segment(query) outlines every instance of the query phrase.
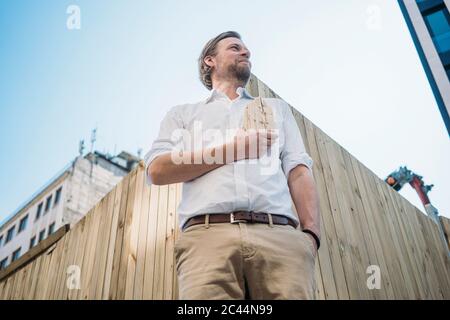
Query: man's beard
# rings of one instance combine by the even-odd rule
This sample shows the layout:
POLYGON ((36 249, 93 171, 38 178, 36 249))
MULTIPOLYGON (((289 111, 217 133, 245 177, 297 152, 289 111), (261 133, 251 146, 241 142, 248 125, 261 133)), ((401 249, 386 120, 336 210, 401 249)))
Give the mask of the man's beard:
POLYGON ((241 64, 240 62, 236 62, 238 63, 233 64, 228 67, 228 73, 229 77, 235 79, 244 84, 246 84, 248 81, 251 75, 250 64, 241 64))

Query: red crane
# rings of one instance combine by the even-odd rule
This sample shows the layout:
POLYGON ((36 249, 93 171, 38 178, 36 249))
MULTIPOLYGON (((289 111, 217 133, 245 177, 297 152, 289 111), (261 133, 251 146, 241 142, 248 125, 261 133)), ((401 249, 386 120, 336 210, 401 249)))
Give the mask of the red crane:
POLYGON ((409 183, 413 189, 415 189, 424 207, 426 212, 433 220, 438 225, 441 236, 443 241, 447 244, 446 237, 439 217, 438 210, 431 204, 427 193, 431 190, 434 185, 424 185, 423 177, 415 173, 410 170, 406 167, 400 167, 400 169, 389 174, 385 180, 394 190, 399 191, 405 184, 409 183))
POLYGON ((399 191, 408 182, 411 186, 411 187, 415 189, 422 203, 426 210, 426 206, 430 204, 430 199, 429 201, 428 193, 434 185, 424 185, 423 177, 419 175, 414 173, 406 167, 400 167, 400 169, 391 173, 385 180, 390 186, 394 188, 394 190, 399 191))

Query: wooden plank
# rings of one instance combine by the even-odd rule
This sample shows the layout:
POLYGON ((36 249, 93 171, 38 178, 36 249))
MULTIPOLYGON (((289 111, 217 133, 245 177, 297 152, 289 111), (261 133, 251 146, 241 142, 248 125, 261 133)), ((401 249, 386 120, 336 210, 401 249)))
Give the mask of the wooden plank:
POLYGON ((28 293, 29 282, 31 275, 30 275, 32 271, 32 263, 28 264, 23 268, 24 276, 23 274, 22 284, 20 288, 19 295, 20 299, 25 300, 28 293))
POLYGON ((56 274, 57 279, 56 280, 55 288, 53 292, 52 299, 63 299, 63 287, 66 283, 67 275, 66 273, 67 269, 66 265, 68 257, 68 252, 69 246, 72 241, 72 234, 74 234, 70 231, 65 234, 65 235, 61 240, 62 249, 61 258, 56 274))
POLYGON ((36 290, 37 284, 41 269, 42 260, 43 260, 42 256, 41 256, 32 262, 34 265, 35 263, 34 272, 34 273, 31 279, 31 286, 29 294, 29 299, 31 300, 35 299, 36 295, 36 290))
POLYGON ((51 253, 52 257, 51 264, 49 267, 52 271, 50 279, 47 286, 47 291, 46 295, 47 299, 54 299, 54 296, 56 289, 57 284, 57 280, 59 275, 58 271, 61 266, 61 263, 64 246, 65 237, 63 237, 56 244, 55 242, 55 247, 52 251, 51 253))
MULTIPOLYGON (((179 298, 179 293, 178 280, 177 273, 176 260, 174 260, 175 264, 173 270, 173 294, 172 299, 174 300, 178 300, 179 298)), ((177 240, 180 235, 181 229, 180 230, 179 219, 178 210, 177 211, 175 215, 175 232, 174 237, 175 235, 175 241, 177 240)), ((178 183, 180 184, 177 184, 176 193, 176 208, 178 209, 179 203, 180 203, 182 194, 182 183, 178 183)))
POLYGON ((125 299, 125 294, 127 277, 129 256, 131 231, 134 217, 135 198, 137 186, 136 182, 137 170, 134 170, 130 178, 129 191, 127 203, 126 208, 124 224, 123 231, 123 237, 121 255, 119 265, 119 273, 117 291, 117 299, 125 299))
POLYGON ((385 216, 385 227, 392 239, 391 247, 397 258, 403 280, 403 285, 407 292, 407 299, 416 299, 420 298, 419 285, 414 277, 412 276, 413 272, 410 267, 411 262, 407 254, 407 250, 403 245, 403 239, 401 233, 400 228, 397 224, 394 216, 397 209, 393 207, 392 201, 384 194, 383 189, 386 183, 380 179, 374 177, 376 187, 381 206, 384 208, 385 216))
POLYGON ((315 291, 316 299, 321 300, 325 300, 324 286, 323 285, 322 276, 320 270, 320 263, 318 259, 318 257, 316 254, 315 268, 314 275, 315 279, 315 283, 316 289, 315 291))
POLYGON ((4 291, 2 299, 5 300, 11 300, 11 292, 13 284, 15 279, 14 275, 11 275, 11 276, 3 280, 4 281, 6 282, 4 287, 4 291))
POLYGON ((83 269, 83 263, 85 255, 88 245, 87 240, 88 240, 93 218, 92 214, 90 214, 92 210, 82 218, 78 224, 80 228, 78 236, 78 244, 76 247, 74 255, 72 257, 71 265, 78 267, 80 271, 79 288, 74 288, 67 291, 68 296, 66 297, 70 300, 75 300, 80 299, 84 278, 86 274, 83 269))
MULTIPOLYGON (((85 236, 85 232, 87 219, 86 214, 73 228, 71 231, 71 244, 69 245, 66 262, 65 263, 65 280, 62 286, 61 299, 73 299, 74 296, 76 296, 76 289, 72 289, 68 282, 71 275, 68 273, 69 267, 73 266, 77 266, 81 268, 81 260, 83 256, 84 246, 86 237, 85 236)), ((80 270, 80 277, 83 276, 80 270)))
POLYGON ((0 281, 0 300, 5 300, 5 296, 4 298, 5 293, 5 289, 7 281, 7 279, 6 279, 2 281, 0 281))
POLYGON ((441 216, 439 217, 442 225, 445 237, 446 237, 448 250, 450 250, 450 219, 449 219, 445 217, 441 216))
POLYGON ((335 272, 343 282, 340 287, 345 287, 344 296, 348 300, 348 294, 345 282, 345 277, 343 273, 343 269, 338 247, 335 241, 336 237, 334 226, 331 216, 331 210, 325 185, 323 169, 320 159, 314 132, 314 125, 307 119, 303 117, 305 131, 302 135, 308 152, 314 162, 313 169, 313 173, 317 189, 319 194, 319 204, 321 215, 321 247, 318 252, 318 260, 320 267, 321 276, 323 284, 323 291, 324 299, 331 299, 335 300, 339 298, 338 292, 336 287, 335 272), (337 265, 333 269, 333 264, 337 265))
POLYGON ((113 189, 104 199, 104 203, 100 211, 100 220, 101 222, 99 226, 97 241, 97 246, 95 252, 95 263, 93 267, 92 276, 88 295, 89 299, 94 299, 99 300, 102 296, 102 291, 107 258, 109 241, 113 216, 113 208, 115 197, 115 193, 116 189, 113 189))
MULTIPOLYGON (((450 297, 450 258, 447 250, 448 250, 446 243, 442 239, 438 225, 429 217, 424 217, 424 221, 428 223, 429 232, 434 238, 435 246, 430 248, 434 256, 434 261, 438 261, 434 264, 436 270, 439 281, 441 285, 443 299, 448 300, 450 297)), ((418 216, 420 211, 415 208, 418 216)))
POLYGON ((396 299, 408 299, 409 295, 407 288, 405 285, 400 265, 399 258, 393 246, 394 241, 393 236, 387 226, 386 216, 387 212, 386 208, 384 208, 380 199, 377 195, 378 193, 376 185, 376 176, 367 169, 362 171, 365 176, 365 183, 369 191, 369 201, 371 201, 375 209, 374 216, 375 229, 376 229, 379 235, 388 266, 390 274, 396 277, 391 277, 393 289, 394 289, 396 299))
POLYGON ((38 277, 36 285, 36 293, 34 299, 37 300, 44 300, 45 298, 45 289, 48 279, 49 268, 48 267, 50 263, 51 257, 51 255, 47 255, 45 252, 41 257, 42 261, 41 268, 38 277))
POLYGON ((411 280, 404 266, 404 257, 399 245, 398 234, 392 227, 392 223, 389 219, 389 214, 391 213, 392 209, 388 207, 383 198, 378 192, 379 180, 377 177, 372 177, 372 191, 374 192, 373 196, 377 204, 380 211, 377 217, 382 225, 384 236, 390 244, 388 253, 387 253, 396 270, 397 275, 396 282, 401 289, 401 299, 410 299, 414 298, 414 290, 411 284, 411 280))
POLYGON ((143 166, 139 166, 137 170, 136 181, 136 190, 131 220, 128 252, 127 259, 127 273, 125 289, 125 299, 133 299, 135 279, 135 273, 137 256, 138 248, 139 226, 141 222, 142 210, 141 211, 143 198, 142 197, 143 185, 145 182, 145 171, 143 166))
POLYGON ((4 279, 4 280, 0 282, 0 300, 6 300, 6 287, 8 280, 8 278, 4 279))
POLYGON ((12 300, 12 291, 14 286, 14 282, 16 279, 16 278, 13 273, 13 275, 6 279, 7 281, 7 283, 5 287, 5 300, 12 300))
MULTIPOLYGON (((109 209, 112 210, 112 216, 109 235, 108 244, 106 251, 107 256, 106 261, 105 269, 103 279, 103 283, 101 297, 105 300, 109 298, 110 294, 111 277, 112 277, 113 262, 116 246, 115 248, 116 243, 117 229, 118 231, 119 214, 121 203, 124 180, 122 180, 116 187, 112 207, 109 209)), ((127 179, 125 182, 129 182, 127 179)))
POLYGON ((172 299, 173 293, 173 283, 174 261, 174 253, 175 229, 179 227, 175 225, 176 218, 175 220, 177 201, 177 188, 176 184, 169 185, 168 208, 167 216, 166 235, 165 242, 166 240, 165 251, 166 249, 165 261, 164 286, 163 299, 168 300, 172 299))
POLYGON ((390 187, 385 184, 385 186, 382 186, 382 190, 387 198, 388 197, 387 201, 391 203, 393 207, 393 220, 394 228, 398 233, 401 238, 401 243, 402 247, 401 249, 405 254, 407 261, 406 267, 410 269, 409 270, 411 277, 414 278, 418 291, 418 295, 414 298, 419 299, 426 299, 426 294, 428 289, 425 281, 423 276, 417 267, 417 261, 415 256, 413 253, 414 248, 412 246, 407 235, 407 231, 402 219, 401 218, 402 213, 399 204, 395 199, 398 194, 390 187))
POLYGON ((42 291, 42 299, 48 300, 51 296, 52 287, 55 281, 56 276, 55 269, 57 269, 58 264, 59 262, 58 255, 58 251, 56 251, 59 246, 58 246, 56 242, 53 246, 48 249, 47 250, 45 254, 49 257, 49 262, 47 266, 48 272, 47 270, 47 275, 46 280, 41 289, 42 291))
POLYGON ((434 221, 430 217, 426 216, 422 213, 417 208, 413 208, 418 212, 416 216, 422 215, 423 219, 418 219, 425 231, 427 244, 428 249, 431 257, 433 269, 437 279, 438 285, 435 289, 438 294, 438 298, 443 300, 447 300, 450 293, 450 289, 448 277, 448 270, 445 269, 444 263, 441 259, 441 253, 445 252, 442 246, 443 242, 439 236, 439 232, 438 227, 434 221))
POLYGON ((85 300, 90 298, 89 294, 92 278, 92 274, 95 257, 96 247, 98 243, 97 240, 102 212, 105 205, 105 197, 100 201, 94 207, 88 214, 91 218, 91 222, 89 225, 89 230, 87 234, 86 245, 84 251, 83 262, 81 266, 81 271, 82 275, 81 282, 81 287, 77 294, 77 299, 85 300))
POLYGON ((109 299, 124 299, 118 296, 118 289, 119 273, 121 265, 122 248, 122 244, 124 240, 124 228, 126 216, 126 210, 127 206, 128 196, 130 185, 131 176, 130 174, 124 178, 123 183, 123 190, 121 196, 120 207, 119 212, 115 243, 114 248, 114 254, 112 267, 110 284, 109 299))
POLYGON ((31 271, 31 264, 27 264, 23 269, 23 274, 21 286, 18 289, 18 299, 24 300, 27 293, 26 287, 27 289, 28 283, 29 275, 31 271))
POLYGON ((340 235, 344 244, 343 249, 344 259, 348 259, 347 264, 353 266, 352 275, 355 279, 358 291, 354 294, 360 299, 368 299, 372 298, 372 291, 368 290, 367 283, 367 277, 366 270, 369 265, 369 261, 367 255, 362 254, 367 250, 362 249, 364 242, 360 228, 351 214, 355 212, 355 204, 348 192, 348 187, 350 183, 345 170, 345 165, 342 159, 340 147, 333 141, 327 137, 326 142, 326 150, 333 178, 330 182, 333 183, 336 193, 337 203, 340 209, 340 214, 334 217, 337 230, 341 230, 340 235))
POLYGON ((33 263, 29 263, 25 268, 26 270, 26 274, 21 290, 21 298, 25 300, 28 300, 29 291, 31 283, 31 278, 34 274, 34 265, 33 263))
MULTIPOLYGON (((345 150, 341 150, 344 163, 349 181, 348 191, 351 195, 353 199, 354 210, 352 210, 353 218, 358 225, 359 234, 359 238, 361 242, 361 247, 363 251, 364 259, 364 263, 366 266, 366 272, 368 266, 374 265, 378 265, 378 259, 376 250, 371 237, 365 213, 365 208, 362 201, 360 188, 359 188, 351 160, 352 156, 345 150)), ((369 290, 372 296, 372 298, 377 300, 382 299, 382 300, 387 299, 387 291, 380 289, 369 290)))
POLYGON ((16 272, 14 276, 15 276, 16 280, 14 284, 11 296, 13 300, 19 300, 20 298, 20 291, 22 287, 23 282, 24 274, 25 267, 22 268, 16 272))
POLYGON ((371 193, 365 182, 364 168, 362 168, 360 163, 355 159, 351 157, 352 167, 356 181, 358 185, 358 190, 361 195, 361 200, 364 208, 362 221, 366 221, 370 238, 372 241, 376 256, 376 263, 373 263, 380 267, 381 276, 381 286, 380 290, 384 291, 388 299, 395 299, 395 293, 392 286, 391 273, 389 268, 378 232, 376 228, 374 218, 378 213, 371 199, 371 193))
POLYGON ((159 300, 163 299, 164 281, 165 268, 166 240, 165 242, 166 234, 167 215, 168 203, 168 185, 160 186, 158 205, 158 217, 156 237, 156 243, 154 275, 153 288, 153 300, 159 300))
POLYGON ((18 270, 18 271, 14 273, 12 277, 14 278, 14 280, 11 284, 10 292, 8 298, 10 300, 14 300, 14 295, 16 286, 20 279, 18 276, 20 272, 20 270, 18 270))
POLYGON ((426 243, 422 235, 423 231, 419 225, 415 221, 414 214, 411 210, 411 204, 405 201, 401 197, 400 200, 402 205, 403 215, 404 221, 409 230, 410 241, 414 244, 414 248, 419 262, 418 265, 420 268, 420 272, 425 276, 426 282, 430 289, 428 293, 427 299, 437 299, 437 293, 435 289, 437 285, 437 279, 430 274, 430 268, 432 268, 429 263, 430 258, 427 252, 425 247, 426 243))
POLYGON ((411 215, 407 207, 409 207, 409 203, 404 202, 400 195, 392 196, 398 199, 397 203, 400 211, 399 218, 405 228, 405 235, 408 239, 408 242, 411 246, 411 250, 413 257, 416 262, 417 271, 422 278, 423 288, 425 291, 421 294, 427 299, 433 299, 433 295, 434 287, 426 272, 425 260, 426 258, 423 252, 420 247, 417 233, 421 232, 412 222, 413 217, 411 215))
MULTIPOLYGON (((354 275, 355 271, 351 255, 352 251, 350 246, 354 244, 347 239, 347 231, 341 219, 342 212, 340 207, 336 188, 333 182, 335 180, 331 166, 332 161, 328 157, 329 152, 326 146, 330 144, 326 135, 319 136, 316 133, 316 140, 318 137, 318 148, 324 172, 326 188, 332 210, 332 216, 336 232, 336 237, 340 251, 341 259, 344 271, 345 279, 347 286, 350 299, 360 299, 361 295, 359 286, 361 285, 358 280, 354 275)), ((344 279, 340 279, 341 282, 344 279)))
POLYGON ((4 289, 6 284, 6 280, 2 281, 0 281, 0 300, 4 300, 3 296, 4 294, 4 289))
MULTIPOLYGON (((412 207, 415 209, 417 217, 423 217, 425 221, 427 221, 429 228, 429 233, 431 233, 434 239, 435 246, 433 247, 435 255, 439 263, 437 265, 440 270, 439 274, 444 282, 450 286, 450 258, 449 254, 448 249, 445 242, 441 237, 439 227, 434 221, 431 217, 424 215, 418 208, 412 207)), ((450 287, 447 291, 447 293, 450 293, 450 287)))
POLYGON ((258 90, 258 81, 256 77, 252 75, 249 80, 247 84, 246 88, 250 94, 251 95, 254 97, 256 97, 259 95, 258 90))
POLYGON ((428 262, 430 262, 429 267, 435 277, 437 285, 435 287, 436 295, 438 299, 445 299, 449 296, 450 288, 449 269, 445 267, 443 259, 444 257, 446 260, 446 253, 443 241, 440 239, 438 227, 431 219, 415 207, 410 208, 414 212, 413 216, 423 231, 422 235, 424 238, 424 242, 427 254, 431 257, 428 262))
MULTIPOLYGON (((334 216, 339 214, 339 209, 335 193, 327 182, 332 178, 331 171, 325 146, 325 134, 321 133, 315 126, 313 130, 316 141, 317 153, 316 160, 319 159, 314 166, 320 166, 323 173, 318 175, 318 177, 324 177, 318 179, 318 186, 328 199, 328 203, 325 203, 324 207, 329 207, 329 214, 322 215, 323 225, 325 231, 327 244, 329 249, 330 259, 332 266, 334 278, 339 299, 347 300, 351 298, 349 283, 352 287, 356 286, 353 280, 347 281, 346 269, 349 266, 344 266, 342 244, 339 237, 335 222, 334 216)), ((319 258, 322 258, 320 251, 319 252, 319 258)))
POLYGON ((156 243, 156 237, 158 221, 158 210, 159 196, 160 186, 151 185, 151 195, 149 212, 149 216, 147 228, 147 238, 145 260, 144 282, 143 299, 153 299, 154 275, 155 265, 156 243))
POLYGON ((133 298, 139 300, 143 299, 144 279, 145 274, 146 246, 147 242, 149 213, 151 192, 151 186, 147 185, 145 181, 145 170, 143 180, 142 202, 141 215, 140 219, 136 261, 136 267, 134 283, 134 287, 133 298))

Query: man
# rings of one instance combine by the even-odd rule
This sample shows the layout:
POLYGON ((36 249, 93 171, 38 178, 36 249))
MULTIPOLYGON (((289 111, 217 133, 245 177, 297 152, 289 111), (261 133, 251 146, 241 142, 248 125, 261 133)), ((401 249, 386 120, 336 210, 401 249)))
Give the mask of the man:
POLYGON ((166 115, 161 124, 159 135, 145 159, 148 184, 162 185, 183 182, 183 193, 178 209, 181 233, 175 244, 175 253, 180 299, 313 299, 315 295, 314 267, 316 254, 320 241, 320 224, 318 198, 311 170, 313 162, 305 150, 301 135, 288 105, 280 99, 263 99, 264 103, 272 109, 275 126, 272 130, 242 130, 244 109, 255 99, 244 89, 251 75, 250 53, 237 32, 224 32, 206 43, 199 59, 200 80, 212 92, 208 98, 197 103, 175 106, 166 115), (298 215, 292 211, 292 198, 298 215), (272 168, 266 167, 268 159, 272 168))

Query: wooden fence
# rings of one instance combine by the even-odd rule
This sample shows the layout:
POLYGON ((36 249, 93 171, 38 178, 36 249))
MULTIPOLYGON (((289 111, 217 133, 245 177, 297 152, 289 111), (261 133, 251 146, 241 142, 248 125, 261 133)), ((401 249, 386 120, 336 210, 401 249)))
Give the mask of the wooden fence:
MULTIPOLYGON (((316 261, 317 298, 322 299, 450 299, 450 263, 446 246, 439 238, 437 225, 298 112, 292 109, 309 153, 315 162, 313 171, 319 193, 322 221, 322 245, 316 261), (381 275, 380 289, 368 289, 367 280, 378 267, 381 275)), ((177 299, 177 284, 174 263, 173 245, 179 231, 176 210, 181 194, 181 185, 146 186, 143 164, 126 177, 77 224, 46 250, 35 257, 22 257, 29 260, 16 263, 21 267, 5 272, 5 277, 0 276, 0 299, 177 299)), ((253 96, 278 97, 275 93, 253 76, 247 88, 253 96)))

